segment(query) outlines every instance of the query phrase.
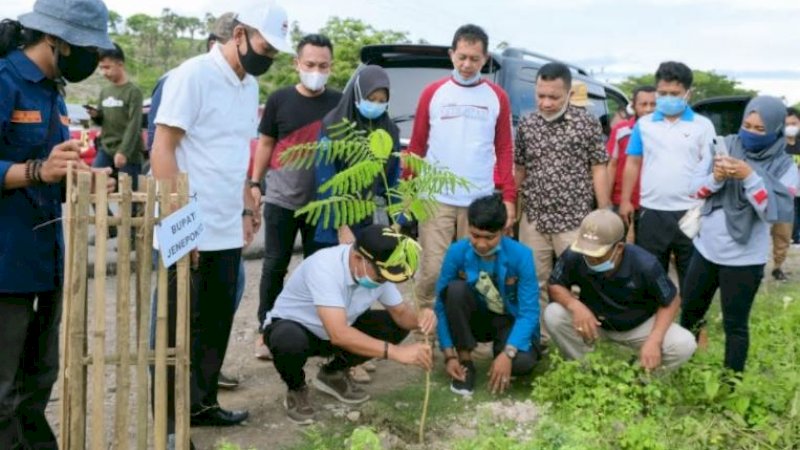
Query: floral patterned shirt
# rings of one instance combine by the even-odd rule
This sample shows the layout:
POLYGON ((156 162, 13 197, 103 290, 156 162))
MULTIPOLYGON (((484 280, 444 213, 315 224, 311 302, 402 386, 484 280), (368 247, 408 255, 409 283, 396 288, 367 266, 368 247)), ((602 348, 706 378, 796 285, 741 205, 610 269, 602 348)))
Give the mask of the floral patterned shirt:
POLYGON ((548 234, 565 232, 578 228, 582 220, 593 208, 595 195, 593 181, 592 166, 607 163, 608 158, 604 145, 600 122, 584 109, 570 105, 563 117, 549 123, 537 113, 531 113, 522 119, 517 129, 515 145, 515 165, 525 169, 526 175, 520 189, 523 208, 529 222, 534 223, 539 232, 548 234))

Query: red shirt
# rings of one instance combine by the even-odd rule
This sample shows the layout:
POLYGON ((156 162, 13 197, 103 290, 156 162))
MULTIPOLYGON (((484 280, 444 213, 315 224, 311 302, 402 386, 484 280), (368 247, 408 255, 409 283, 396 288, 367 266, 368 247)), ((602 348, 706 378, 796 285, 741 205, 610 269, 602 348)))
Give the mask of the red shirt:
MULTIPOLYGON (((632 118, 617 123, 612 129, 606 146, 610 159, 617 159, 617 164, 613 188, 611 198, 613 204, 619 206, 621 202, 621 196, 624 173, 625 163, 627 157, 626 152, 631 133, 636 122, 636 118, 632 118)), ((640 189, 641 171, 631 194, 631 201, 635 209, 639 209, 640 205, 640 189)))

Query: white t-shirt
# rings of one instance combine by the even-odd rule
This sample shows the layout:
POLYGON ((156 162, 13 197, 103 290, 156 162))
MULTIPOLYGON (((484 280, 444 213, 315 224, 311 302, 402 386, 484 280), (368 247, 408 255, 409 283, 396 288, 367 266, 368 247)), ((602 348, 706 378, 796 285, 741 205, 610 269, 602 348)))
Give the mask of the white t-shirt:
POLYGON ((374 289, 369 289, 359 286, 353 278, 349 268, 349 256, 352 245, 340 245, 335 247, 319 250, 303 261, 292 274, 279 295, 273 308, 267 316, 264 325, 270 324, 273 318, 291 320, 301 324, 321 339, 330 340, 317 313, 317 307, 333 307, 346 309, 348 325, 352 325, 376 300, 387 307, 399 306, 403 301, 400 292, 394 284, 387 282, 374 289))
POLYGON ((224 58, 218 44, 208 53, 191 58, 172 71, 164 85, 161 103, 155 123, 183 129, 186 133, 178 145, 176 155, 179 170, 188 174, 191 195, 196 196, 205 230, 198 247, 202 251, 226 250, 243 247, 242 217, 244 189, 249 159, 249 146, 257 128, 258 88, 256 80, 250 74, 240 79, 224 58))

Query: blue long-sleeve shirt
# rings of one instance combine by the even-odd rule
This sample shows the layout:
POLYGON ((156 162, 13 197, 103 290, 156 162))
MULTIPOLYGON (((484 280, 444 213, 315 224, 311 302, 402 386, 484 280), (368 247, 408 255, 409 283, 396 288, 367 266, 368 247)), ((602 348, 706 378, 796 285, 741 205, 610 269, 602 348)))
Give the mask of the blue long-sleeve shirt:
MULTIPOLYGON (((515 347, 521 351, 529 351, 532 344, 540 339, 539 314, 539 291, 532 250, 526 246, 508 237, 503 237, 499 244, 500 248, 495 255, 495 274, 499 284, 498 289, 503 299, 504 310, 514 317, 515 321, 506 343, 515 347)), ((463 276, 467 284, 473 288, 477 281, 482 266, 480 257, 475 253, 468 239, 462 239, 452 244, 447 251, 436 287, 436 295, 435 312, 437 316, 437 334, 442 349, 452 348, 453 344, 441 294, 451 281, 463 276)), ((479 294, 478 301, 485 301, 479 294)))
POLYGON ((0 60, 0 293, 32 293, 54 291, 62 286, 64 248, 61 218, 63 183, 37 185, 14 189, 5 189, 6 177, 12 165, 35 159, 47 159, 53 147, 69 139, 67 112, 66 106, 53 81, 46 78, 40 69, 21 51, 15 50, 0 60))

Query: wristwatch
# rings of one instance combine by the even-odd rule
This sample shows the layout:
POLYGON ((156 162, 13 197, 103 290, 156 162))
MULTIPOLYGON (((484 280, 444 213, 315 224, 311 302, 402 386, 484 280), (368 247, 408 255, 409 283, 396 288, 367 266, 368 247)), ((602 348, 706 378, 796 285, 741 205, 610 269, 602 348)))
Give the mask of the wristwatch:
POLYGON ((258 188, 262 195, 264 195, 264 190, 262 185, 260 181, 254 180, 247 180, 247 184, 248 188, 252 188, 254 187, 258 188))
POLYGON ((517 348, 511 345, 506 345, 506 346, 503 351, 509 358, 509 359, 514 360, 518 352, 517 348))

